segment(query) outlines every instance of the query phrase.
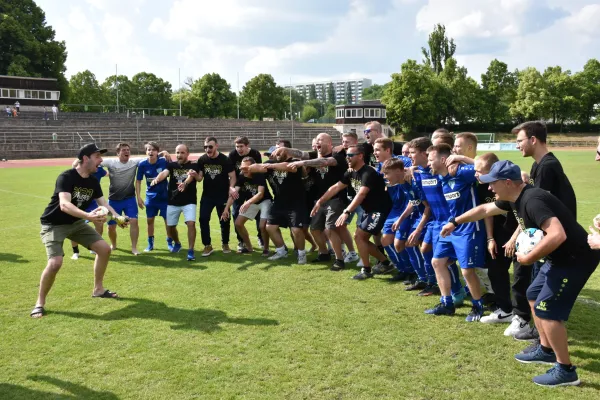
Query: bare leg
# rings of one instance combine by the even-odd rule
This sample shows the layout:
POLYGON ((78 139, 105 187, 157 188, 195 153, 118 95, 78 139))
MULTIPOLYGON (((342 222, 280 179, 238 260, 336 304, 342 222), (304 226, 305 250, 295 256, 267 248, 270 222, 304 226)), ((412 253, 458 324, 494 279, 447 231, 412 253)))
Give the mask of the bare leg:
POLYGON ((369 240, 370 240, 371 234, 368 233, 359 228, 357 228, 354 235, 355 240, 359 255, 360 258, 365 268, 370 268, 370 262, 369 258, 370 250, 369 245, 372 245, 369 240))
POLYGON ((354 252, 355 250, 354 243, 351 235, 349 229, 348 231, 347 224, 343 226, 335 229, 337 230, 340 237, 344 244, 346 245, 349 252, 354 252))
POLYGON ((36 304, 36 306, 44 307, 46 302, 46 298, 49 292, 52 287, 55 280, 56 275, 59 271, 62 265, 63 261, 63 256, 57 256, 49 259, 46 267, 43 272, 41 276, 38 297, 36 304))
POLYGON ((99 233, 100 236, 104 235, 103 234, 103 229, 104 225, 103 223, 95 222, 94 223, 95 230, 99 233))
POLYGON ((467 269, 461 269, 463 276, 465 279, 472 296, 473 300, 477 300, 481 299, 481 285, 480 280, 474 268, 469 268, 467 269))
POLYGON ((319 253, 322 254, 328 254, 328 251, 326 243, 326 238, 325 236, 321 230, 312 230, 311 233, 313 238, 317 245, 319 253))
POLYGON ((154 236, 154 224, 155 218, 153 217, 151 218, 147 218, 147 231, 148 237, 150 237, 154 236))
POLYGON ((439 288, 442 296, 451 296, 451 281, 450 272, 448 268, 448 258, 432 258, 432 265, 435 271, 436 276, 439 288))
POLYGON ((283 247, 284 243, 281 232, 278 225, 274 225, 267 224, 266 229, 276 248, 278 249, 283 247))
POLYGON ((96 254, 94 265, 94 286, 93 295, 100 295, 104 293, 105 289, 103 286, 103 280, 107 267, 111 252, 111 250, 107 243, 103 240, 99 240, 91 245, 89 249, 93 250, 96 254))
POLYGON ((114 250, 117 249, 117 234, 116 229, 117 225, 115 224, 111 225, 108 225, 108 233, 111 244, 111 248, 114 250))
POLYGON ((187 221, 186 224, 188 228, 188 249, 193 250, 195 245, 196 236, 195 221, 187 221))
POLYGON ((139 253, 137 249, 137 244, 139 236, 139 228, 138 219, 136 218, 131 218, 129 227, 130 231, 130 235, 132 247, 132 252, 134 255, 138 255, 139 253))
POLYGON ((250 240, 248 231, 245 227, 245 223, 249 220, 246 217, 239 215, 234 224, 237 231, 246 247, 249 251, 253 251, 253 249, 252 244, 250 240))
POLYGON ((325 233, 329 240, 331 244, 335 254, 337 260, 344 260, 342 249, 342 241, 338 233, 338 228, 333 229, 325 229, 325 233))
POLYGON ((170 236, 173 240, 174 243, 179 244, 180 244, 180 242, 178 234, 177 226, 167 226, 167 231, 168 231, 170 236))
POLYGON ((541 343, 545 346, 552 348, 556 355, 557 361, 562 364, 569 365, 571 364, 568 347, 568 340, 566 327, 562 321, 548 320, 535 317, 543 327, 544 335, 548 343, 548 344, 541 343))
POLYGON ((305 240, 304 233, 302 228, 292 228, 293 234, 295 239, 297 250, 301 251, 305 250, 305 240))
POLYGON ((268 251, 269 249, 270 236, 266 229, 267 219, 260 219, 260 223, 259 228, 261 233, 261 237, 263 242, 263 250, 264 250, 268 251))
POLYGON ((310 250, 311 252, 315 250, 318 246, 313 236, 310 232, 308 227, 305 227, 302 229, 304 233, 305 239, 307 241, 311 244, 311 248, 310 250))

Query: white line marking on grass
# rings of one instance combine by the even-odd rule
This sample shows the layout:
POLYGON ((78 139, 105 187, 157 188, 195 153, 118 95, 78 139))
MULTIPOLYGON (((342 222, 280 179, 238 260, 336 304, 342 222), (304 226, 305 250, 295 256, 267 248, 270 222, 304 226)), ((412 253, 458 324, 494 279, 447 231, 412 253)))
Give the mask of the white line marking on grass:
POLYGON ((39 196, 25 193, 17 192, 1 189, 0 188, 0 192, 6 192, 4 193, 14 194, 18 195, 31 197, 41 199, 48 200, 49 198, 47 197, 39 196))
POLYGON ((600 307, 600 302, 591 299, 583 298, 577 298, 577 301, 583 303, 594 306, 599 307, 600 307))

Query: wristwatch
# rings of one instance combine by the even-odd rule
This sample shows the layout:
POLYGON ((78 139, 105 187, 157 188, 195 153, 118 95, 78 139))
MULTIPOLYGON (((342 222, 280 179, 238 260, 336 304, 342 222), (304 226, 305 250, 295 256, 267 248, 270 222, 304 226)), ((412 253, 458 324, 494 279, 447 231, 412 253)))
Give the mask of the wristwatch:
POLYGON ((448 222, 453 224, 456 228, 459 225, 455 219, 455 217, 451 217, 448 222))

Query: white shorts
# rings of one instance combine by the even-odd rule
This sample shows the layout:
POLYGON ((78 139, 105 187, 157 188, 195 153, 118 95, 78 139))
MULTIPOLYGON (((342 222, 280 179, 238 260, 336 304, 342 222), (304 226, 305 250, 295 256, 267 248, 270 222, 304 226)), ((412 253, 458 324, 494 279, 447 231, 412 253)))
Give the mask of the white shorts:
POLYGON ((246 211, 246 212, 238 214, 252 220, 256 218, 257 215, 260 211, 261 219, 267 219, 271 208, 272 202, 271 200, 267 199, 258 204, 251 204, 246 211))
POLYGON ((184 206, 180 206, 168 205, 167 208, 167 218, 166 218, 168 226, 175 226, 178 224, 181 213, 183 213, 185 222, 191 221, 195 222, 196 218, 196 211, 197 207, 196 204, 189 204, 184 206))

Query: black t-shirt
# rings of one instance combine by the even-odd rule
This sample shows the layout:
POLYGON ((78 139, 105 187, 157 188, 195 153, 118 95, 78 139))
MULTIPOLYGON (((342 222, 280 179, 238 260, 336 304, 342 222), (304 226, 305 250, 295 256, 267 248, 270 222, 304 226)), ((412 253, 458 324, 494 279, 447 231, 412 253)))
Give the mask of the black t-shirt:
POLYGON ((267 187, 265 174, 259 173, 254 173, 251 177, 247 177, 242 174, 238 174, 236 182, 236 186, 240 187, 239 194, 239 201, 244 202, 255 196, 258 192, 258 187, 263 185, 264 189, 264 194, 262 199, 259 203, 264 200, 268 200, 272 199, 272 197, 268 187, 267 187))
POLYGON ((189 170, 192 169, 198 172, 198 167, 197 163, 193 163, 189 161, 184 164, 180 164, 176 162, 172 162, 168 163, 167 168, 170 173, 168 189, 169 193, 168 205, 179 206, 184 206, 190 204, 197 204, 197 196, 196 181, 195 179, 187 186, 183 192, 179 192, 178 188, 178 184, 183 182, 187 179, 189 170))
POLYGON ((387 214, 391 210, 392 204, 390 197, 386 192, 386 188, 384 180, 373 168, 365 164, 363 167, 356 171, 352 170, 347 170, 342 177, 341 182, 354 189, 355 193, 359 192, 360 188, 364 186, 370 189, 363 201, 361 205, 365 212, 369 213, 380 212, 387 214))
MULTIPOLYGON (((499 242, 505 240, 507 241, 516 229, 518 225, 513 213, 508 211, 507 214, 497 215, 493 217, 493 230, 494 238, 498 241, 499 246, 505 244, 499 242)), ((489 185, 477 182, 476 191, 480 204, 492 203, 496 201, 494 193, 489 190, 489 185)))
POLYGON ((217 157, 211 158, 205 154, 198 159, 198 170, 204 174, 202 197, 227 198, 229 194, 230 181, 228 174, 234 170, 234 165, 228 157, 221 153, 217 157))
POLYGON ((302 178, 304 188, 306 192, 306 196, 307 204, 311 210, 315 202, 320 198, 316 196, 316 187, 314 177, 310 174, 305 174, 302 178))
POLYGON ((72 224, 80 219, 61 211, 60 206, 59 193, 64 192, 71 194, 71 203, 81 210, 87 209, 93 200, 102 197, 103 193, 98 179, 91 175, 87 178, 83 178, 75 168, 63 172, 57 178, 54 192, 48 205, 44 211, 40 219, 42 224, 47 225, 63 225, 72 224))
POLYGON ((236 176, 240 174, 240 169, 241 161, 246 157, 250 157, 254 159, 255 163, 259 164, 262 163, 262 157, 259 151, 254 149, 250 149, 248 154, 243 156, 239 155, 239 153, 234 149, 229 153, 228 157, 234 166, 236 172, 236 176))
POLYGON ((572 186, 568 178, 564 172, 563 168, 559 160, 550 151, 541 159, 539 165, 536 161, 532 165, 530 173, 530 184, 537 188, 540 188, 550 192, 565 204, 575 217, 577 217, 576 206, 577 208, 576 196, 572 186))
MULTIPOLYGON (((320 198, 329 188, 341 180, 348 167, 346 159, 344 155, 340 153, 326 155, 324 158, 332 157, 337 161, 337 166, 311 167, 309 173, 312 176, 315 183, 315 193, 316 199, 320 198)), ((341 191, 335 198, 344 198, 346 195, 345 191, 341 191)))
POLYGON ((496 206, 507 211, 513 211, 520 224, 522 229, 534 228, 540 229, 544 222, 551 218, 556 217, 561 223, 566 234, 566 240, 554 251, 547 256, 553 266, 568 268, 595 268, 600 260, 600 252, 591 249, 587 242, 587 232, 582 226, 578 224, 571 212, 558 198, 544 190, 527 185, 521 193, 515 203, 504 201, 496 201, 496 206))
MULTIPOLYGON (((302 170, 298 168, 297 172, 278 171, 271 168, 266 175, 273 192, 275 198, 274 201, 275 205, 287 209, 292 209, 297 205, 305 206, 306 202, 306 191, 304 189, 302 178, 302 170)), ((270 164, 279 163, 278 161, 272 160, 267 160, 264 164, 270 164)), ((296 159, 290 159, 285 162, 289 162, 300 161, 296 159)))
MULTIPOLYGON (((364 159, 367 164, 373 167, 377 166, 378 163, 374 155, 374 149, 373 145, 372 145, 367 142, 360 144, 363 146, 365 153, 364 159)), ((402 155, 402 150, 404 143, 400 142, 393 142, 392 155, 398 155, 396 156, 402 155)))

